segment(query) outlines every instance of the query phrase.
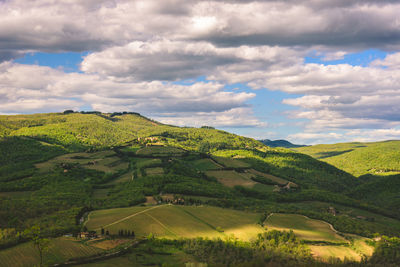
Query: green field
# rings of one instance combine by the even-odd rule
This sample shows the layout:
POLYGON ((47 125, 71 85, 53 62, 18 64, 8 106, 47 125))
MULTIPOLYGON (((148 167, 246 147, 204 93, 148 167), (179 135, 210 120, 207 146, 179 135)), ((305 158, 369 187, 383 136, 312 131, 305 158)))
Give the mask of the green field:
POLYGON ((47 172, 62 164, 79 164, 83 167, 88 169, 92 169, 105 172, 114 172, 119 170, 123 170, 128 168, 128 162, 124 162, 116 156, 115 152, 110 150, 91 153, 75 153, 65 154, 54 158, 48 161, 36 164, 34 166, 42 172, 47 172))
POLYGON ((345 258, 355 261, 360 261, 363 256, 371 256, 374 249, 364 241, 369 240, 361 236, 345 234, 353 240, 352 244, 342 236, 337 234, 337 232, 327 223, 323 221, 311 219, 301 215, 291 214, 271 214, 267 219, 264 224, 268 229, 285 230, 292 230, 301 239, 311 241, 319 241, 333 243, 337 243, 337 245, 331 244, 326 244, 322 243, 318 245, 308 245, 312 252, 313 256, 327 262, 331 257, 343 260, 345 258), (343 244, 347 242, 347 246, 343 244))
POLYGON ((350 173, 356 176, 358 176, 369 173, 380 175, 385 175, 400 174, 400 141, 383 141, 385 142, 361 143, 343 143, 328 145, 319 145, 296 148, 295 150, 299 152, 304 153, 333 165, 350 173))
POLYGON ((148 146, 140 149, 135 152, 139 156, 151 156, 158 157, 175 156, 179 156, 185 153, 185 151, 179 148, 166 146, 168 147, 160 146, 148 146))
POLYGON ((271 181, 281 185, 286 185, 289 181, 286 180, 275 176, 270 174, 263 173, 253 169, 249 169, 248 172, 256 176, 260 176, 265 178, 271 181))
POLYGON ((135 163, 137 168, 146 168, 154 166, 156 166, 162 163, 161 159, 155 158, 150 158, 152 159, 146 158, 134 158, 134 163, 135 163))
POLYGON ((133 249, 133 252, 117 257, 104 260, 103 261, 79 265, 75 265, 73 266, 90 267, 106 267, 115 266, 119 267, 134 266, 170 266, 207 267, 206 264, 201 265, 197 263, 196 259, 193 255, 190 255, 175 247, 170 245, 160 245, 148 244, 144 243, 139 245, 133 249), (196 265, 187 265, 191 263, 196 263, 196 265))
MULTIPOLYGON (((50 264, 58 263, 66 261, 72 258, 96 255, 104 250, 94 247, 85 245, 79 242, 62 238, 57 238, 55 239, 51 239, 49 250, 45 255, 44 262, 50 264)), ((0 250, 0 266, 26 267, 31 266, 38 266, 40 259, 39 254, 36 248, 34 248, 33 244, 29 242, 8 249, 0 250)))
POLYGON ((338 213, 337 217, 338 216, 347 216, 357 221, 362 220, 367 224, 374 225, 378 225, 381 227, 389 228, 393 231, 400 232, 400 221, 395 219, 391 218, 385 216, 360 209, 355 208, 342 205, 323 202, 313 201, 306 201, 302 202, 296 203, 296 206, 302 209, 309 209, 311 208, 318 211, 322 212, 326 212, 329 207, 334 207, 338 213), (361 215, 363 219, 356 218, 361 215))
POLYGON ((263 228, 256 224, 257 220, 260 218, 260 214, 232 210, 205 206, 198 207, 194 206, 184 206, 162 205, 163 206, 143 207, 136 207, 121 209, 115 209, 96 211, 90 213, 86 226, 90 229, 99 231, 102 227, 112 233, 116 233, 121 229, 129 229, 135 231, 136 236, 146 236, 151 233, 158 237, 177 238, 183 237, 188 238, 201 237, 216 238, 218 237, 223 238, 232 234, 243 240, 249 240, 256 237, 257 234, 263 232, 263 228))
POLYGON ((318 220, 310 219, 304 216, 295 214, 282 214, 274 213, 269 216, 265 222, 265 226, 269 229, 284 230, 293 230, 296 235, 300 238, 305 240, 335 242, 339 243, 348 242, 342 236, 338 235, 328 223, 318 220))
POLYGON ((164 172, 163 168, 159 167, 156 167, 152 168, 146 168, 145 171, 147 175, 152 175, 150 176, 157 175, 163 175, 164 173, 164 172))
POLYGON ((272 185, 268 185, 257 183, 253 185, 252 189, 253 189, 260 192, 273 193, 275 188, 276 187, 272 185))
POLYGON ((310 250, 311 249, 313 256, 322 260, 323 261, 328 261, 330 257, 331 258, 338 258, 342 260, 346 258, 349 260, 360 261, 361 259, 361 255, 356 252, 356 251, 349 247, 341 246, 327 246, 309 245, 310 250))
POLYGON ((201 159, 190 162, 194 168, 201 171, 205 171, 222 169, 222 166, 218 165, 220 164, 217 164, 212 160, 208 158, 203 158, 205 159, 201 159))
POLYGON ((257 183, 255 182, 245 175, 242 175, 242 174, 232 170, 217 170, 215 171, 207 171, 206 174, 207 176, 214 177, 221 183, 226 186, 231 187, 238 185, 244 186, 251 187, 257 183))
POLYGON ((115 179, 108 183, 106 184, 116 184, 125 182, 130 181, 133 179, 133 174, 130 170, 130 172, 128 172, 115 179))
POLYGON ((248 168, 251 166, 245 162, 241 161, 241 160, 229 158, 223 157, 213 156, 212 158, 218 163, 222 165, 227 168, 248 168))
POLYGON ((104 188, 106 189, 97 189, 93 190, 92 198, 93 197, 95 199, 99 199, 107 197, 107 195, 110 190, 109 188, 104 188))

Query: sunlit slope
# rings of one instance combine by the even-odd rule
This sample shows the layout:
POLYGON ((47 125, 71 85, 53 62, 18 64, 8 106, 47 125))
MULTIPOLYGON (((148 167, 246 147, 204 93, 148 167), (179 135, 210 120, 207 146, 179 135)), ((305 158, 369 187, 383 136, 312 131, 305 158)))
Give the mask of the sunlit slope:
POLYGON ((383 141, 385 142, 363 143, 343 143, 328 145, 319 145, 297 148, 295 150, 302 153, 307 154, 317 159, 324 161, 356 176, 367 174, 388 175, 400 173, 400 141, 383 141))
POLYGON ((232 235, 242 240, 249 240, 256 237, 258 233, 263 233, 263 228, 257 224, 262 214, 250 212, 246 212, 220 208, 207 206, 195 207, 197 206, 183 206, 161 205, 150 207, 136 207, 104 210, 94 211, 90 213, 86 227, 90 230, 100 231, 102 228, 109 231, 112 234, 117 234, 119 230, 126 230, 134 231, 136 236, 146 236, 151 233, 159 237, 176 238, 193 238, 197 237, 222 238, 232 235))
POLYGON ((255 140, 239 136, 215 129, 205 128, 198 128, 176 127, 162 124, 151 120, 137 114, 128 114, 111 116, 111 114, 90 114, 72 113, 68 114, 56 113, 49 114, 20 115, 10 116, 0 116, 0 136, 27 136, 37 138, 53 144, 59 144, 73 151, 76 151, 91 147, 108 147, 122 145, 132 141, 137 141, 139 137, 143 141, 147 142, 146 137, 156 137, 150 142, 157 142, 163 144, 178 146, 188 149, 200 149, 206 151, 214 149, 241 147, 253 148, 260 147, 267 147, 255 140))

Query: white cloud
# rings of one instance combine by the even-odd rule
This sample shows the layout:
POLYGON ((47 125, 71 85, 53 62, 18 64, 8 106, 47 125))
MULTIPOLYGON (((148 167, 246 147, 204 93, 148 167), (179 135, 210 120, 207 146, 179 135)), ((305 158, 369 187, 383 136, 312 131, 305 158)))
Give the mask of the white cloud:
MULTIPOLYGON (((393 52, 400 49, 400 3, 396 1, 363 0, 313 0, 309 1, 241 0, 212 1, 180 0, 86 0, 38 0, 32 1, 13 0, 0 2, 0 62, 6 62, 0 65, 0 113, 47 111, 91 105, 95 109, 106 111, 133 110, 150 114, 163 120, 183 124, 211 124, 221 126, 235 125, 262 126, 247 103, 255 95, 251 93, 229 92, 224 90, 225 83, 244 83, 255 89, 265 88, 303 96, 283 100, 284 104, 299 108, 289 113, 291 117, 309 120, 302 125, 311 139, 323 138, 310 135, 347 129, 370 129, 377 128, 392 129, 400 123, 400 53, 394 53, 367 66, 307 64, 303 62, 304 57, 315 50, 326 61, 341 59, 347 54, 365 49, 375 48, 393 52), (54 52, 71 51, 91 51, 81 64, 82 73, 68 73, 44 67, 13 64, 6 61, 34 51, 54 52), (192 85, 178 85, 171 82, 186 79, 194 79, 204 75, 209 82, 196 82, 192 85)), ((333 141, 338 136, 328 135, 333 141)))
POLYGON ((178 85, 171 83, 164 83, 159 81, 130 83, 113 81, 96 75, 92 75, 76 73, 67 73, 47 67, 16 64, 5 62, 0 65, 0 113, 7 113, 57 111, 61 111, 65 109, 78 109, 86 105, 91 105, 93 109, 107 112, 122 111, 126 110, 161 116, 177 120, 186 120, 188 125, 195 125, 203 121, 213 125, 245 125, 251 127, 262 125, 253 115, 246 102, 255 96, 251 93, 223 91, 223 84, 199 82, 189 85, 178 85))
POLYGON ((370 142, 390 140, 400 140, 400 128, 389 128, 387 129, 362 129, 337 132, 317 131, 319 132, 304 132, 300 133, 292 134, 287 137, 290 140, 295 143, 305 144, 309 145, 320 144, 336 143, 341 142, 370 142))
POLYGON ((63 51, 99 51, 105 48, 137 41, 148 41, 155 37, 183 41, 198 40, 226 46, 236 47, 240 45, 295 46, 317 46, 350 49, 356 49, 373 47, 385 49, 395 49, 399 47, 400 39, 400 24, 399 3, 395 1, 279 1, 223 1, 179 0, 92 0, 88 1, 72 0, 37 0, 33 1, 13 0, 0 2, 0 45, 8 56, 3 55, 3 60, 19 52, 36 51, 58 52, 63 51))
POLYGON ((87 73, 97 73, 103 76, 119 80, 131 80, 136 81, 149 80, 175 80, 192 78, 205 75, 208 75, 210 79, 222 80, 226 79, 232 82, 239 78, 238 81, 243 82, 248 81, 239 75, 248 75, 255 71, 266 72, 270 66, 288 66, 302 61, 298 56, 299 52, 286 48, 265 46, 255 47, 243 46, 227 48, 218 47, 206 42, 192 42, 174 41, 163 39, 146 42, 133 42, 123 46, 110 48, 103 51, 91 54, 85 57, 81 65, 81 69, 87 73))
POLYGON ((194 113, 172 114, 173 116, 156 117, 157 120, 167 124, 182 126, 192 126, 199 127, 204 125, 218 127, 266 127, 268 123, 261 122, 255 117, 251 108, 236 108, 221 112, 200 112, 194 113))

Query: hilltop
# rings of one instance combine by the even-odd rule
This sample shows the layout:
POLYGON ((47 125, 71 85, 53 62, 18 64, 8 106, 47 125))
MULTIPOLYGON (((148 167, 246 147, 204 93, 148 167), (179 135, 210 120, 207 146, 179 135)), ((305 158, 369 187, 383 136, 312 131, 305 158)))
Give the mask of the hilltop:
POLYGON ((291 263, 295 265, 327 260, 330 254, 325 251, 334 251, 342 260, 345 256, 359 262, 365 256, 373 255, 371 259, 381 259, 382 249, 373 254, 372 240, 373 234, 395 236, 400 232, 400 220, 395 196, 384 187, 375 187, 376 192, 371 193, 371 187, 376 186, 374 178, 360 179, 327 163, 288 149, 269 147, 258 141, 209 127, 196 128, 165 125, 136 113, 65 112, 59 113, 8 116, 0 116, 0 249, 0 262, 19 262, 19 266, 34 265, 38 260, 34 250, 25 242, 30 239, 24 233, 33 227, 40 227, 42 236, 50 238, 52 255, 44 259, 50 264, 71 260, 75 257, 88 258, 118 251, 126 244, 133 245, 126 257, 118 257, 110 262, 117 266, 158 264, 165 261, 177 266, 190 262, 209 262, 215 264, 251 262, 256 259, 268 263, 271 259, 261 256, 268 252, 277 264, 291 263), (89 230, 103 237, 96 242, 68 237, 84 230, 89 230), (365 191, 371 196, 386 196, 378 204, 373 197, 365 197, 365 191), (212 241, 194 239, 201 237, 221 239, 212 241), (153 248, 160 252, 160 258, 153 256, 153 248), (280 241, 272 245, 271 239, 280 241), (68 247, 68 253, 60 247, 68 247))
POLYGON ((303 147, 307 145, 300 145, 294 144, 286 140, 274 140, 264 139, 259 141, 266 145, 270 147, 277 147, 290 148, 294 148, 303 147))

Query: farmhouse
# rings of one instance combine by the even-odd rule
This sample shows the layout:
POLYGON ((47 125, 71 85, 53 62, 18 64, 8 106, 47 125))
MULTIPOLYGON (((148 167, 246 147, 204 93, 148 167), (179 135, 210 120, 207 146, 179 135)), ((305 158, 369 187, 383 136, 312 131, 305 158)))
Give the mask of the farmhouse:
POLYGON ((78 236, 76 237, 83 239, 93 239, 98 237, 97 233, 95 232, 97 231, 90 231, 88 232, 82 232, 78 233, 78 236))

